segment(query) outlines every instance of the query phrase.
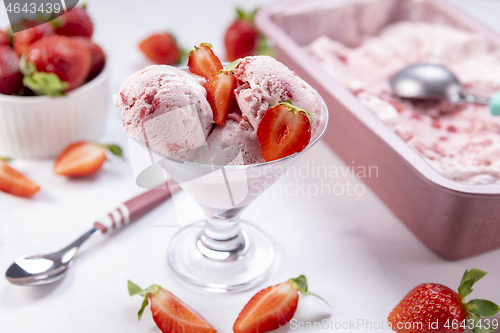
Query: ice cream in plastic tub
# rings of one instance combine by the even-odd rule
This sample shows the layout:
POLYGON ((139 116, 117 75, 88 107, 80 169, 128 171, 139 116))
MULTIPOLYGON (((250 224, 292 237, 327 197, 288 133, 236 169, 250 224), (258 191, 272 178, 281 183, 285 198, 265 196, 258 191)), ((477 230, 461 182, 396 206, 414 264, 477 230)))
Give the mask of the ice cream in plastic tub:
MULTIPOLYGON (((277 57, 312 85, 324 98, 330 111, 331 123, 324 139, 344 161, 357 166, 378 166, 378 176, 364 180, 384 202, 430 249, 447 259, 459 259, 499 247, 500 241, 496 235, 500 225, 497 218, 500 214, 500 187, 495 181, 495 176, 457 179, 429 163, 422 154, 409 144, 391 128, 391 113, 376 115, 378 101, 370 96, 356 96, 356 88, 339 81, 339 77, 327 72, 318 59, 309 52, 308 46, 323 35, 344 46, 355 48, 372 37, 377 36, 387 27, 402 22, 423 22, 451 27, 480 35, 483 40, 481 47, 493 50, 500 45, 499 35, 445 1, 382 0, 358 1, 323 0, 310 2, 290 1, 281 2, 262 9, 257 18, 257 25, 276 45, 277 57)), ((425 41, 418 50, 425 50, 425 41)), ((457 53, 467 51, 457 49, 457 53)), ((382 113, 388 110, 379 109, 382 113)))

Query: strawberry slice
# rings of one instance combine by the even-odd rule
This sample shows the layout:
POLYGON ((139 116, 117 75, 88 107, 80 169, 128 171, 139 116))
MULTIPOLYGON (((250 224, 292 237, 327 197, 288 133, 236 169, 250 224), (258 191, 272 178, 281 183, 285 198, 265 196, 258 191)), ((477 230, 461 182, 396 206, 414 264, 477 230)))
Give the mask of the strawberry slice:
POLYGON ((141 319, 143 312, 149 301, 151 301, 151 311, 155 322, 159 329, 164 333, 213 333, 217 332, 204 318, 193 310, 173 294, 157 285, 153 285, 145 290, 142 289, 130 281, 128 281, 128 288, 130 296, 137 295, 143 296, 144 300, 141 308, 138 313, 139 320, 141 319))
POLYGON ((279 328, 289 322, 292 318, 297 308, 299 297, 299 291, 304 295, 313 295, 321 299, 320 297, 307 291, 308 287, 306 277, 302 275, 297 278, 288 280, 288 281, 262 290, 252 297, 240 313, 233 326, 234 333, 243 333, 266 332, 279 328))
POLYGON ((181 61, 183 52, 179 46, 177 45, 176 40, 171 34, 167 33, 156 33, 151 35, 139 43, 139 47, 146 57, 152 61, 157 64, 172 65, 176 65, 181 61))
POLYGON ((293 154, 301 151, 308 145, 311 138, 311 121, 310 116, 315 115, 292 105, 290 99, 286 102, 280 103, 268 109, 261 120, 257 132, 258 137, 262 150, 263 156, 266 161, 276 160, 293 154))
POLYGON ((204 77, 208 79, 223 69, 220 59, 215 55, 211 49, 212 45, 208 43, 201 43, 189 52, 188 63, 189 70, 190 72, 204 77))
POLYGON ((4 192, 12 194, 17 196, 24 197, 32 196, 39 191, 40 187, 34 183, 22 174, 15 170, 7 164, 8 159, 4 158, 0 158, 0 190, 4 192))
POLYGON ((86 141, 81 141, 69 145, 59 156, 56 160, 54 166, 54 172, 59 175, 74 177, 82 177, 91 175, 99 171, 106 159, 106 149, 108 149, 115 155, 122 156, 122 151, 120 147, 116 145, 104 145, 93 143, 86 141))
POLYGON ((237 81, 233 71, 239 65, 239 59, 227 65, 228 66, 222 70, 208 79, 208 81, 203 85, 207 92, 207 100, 212 108, 214 122, 218 125, 224 125, 226 122, 229 114, 232 110, 236 101, 234 93, 234 89, 236 89, 237 81))

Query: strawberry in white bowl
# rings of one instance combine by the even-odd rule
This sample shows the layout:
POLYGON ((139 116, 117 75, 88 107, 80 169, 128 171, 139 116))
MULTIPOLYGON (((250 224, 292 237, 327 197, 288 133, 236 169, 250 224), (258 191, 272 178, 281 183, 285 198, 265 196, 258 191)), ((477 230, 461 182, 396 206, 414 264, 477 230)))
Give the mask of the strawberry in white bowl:
POLYGON ((13 33, 12 44, 0 46, 0 155, 16 157, 41 158, 54 157, 69 143, 82 140, 95 141, 103 131, 107 116, 108 75, 105 64, 105 55, 101 48, 92 40, 93 24, 84 7, 75 7, 64 15, 48 23, 32 26, 37 22, 25 21, 19 23, 30 28, 13 33))

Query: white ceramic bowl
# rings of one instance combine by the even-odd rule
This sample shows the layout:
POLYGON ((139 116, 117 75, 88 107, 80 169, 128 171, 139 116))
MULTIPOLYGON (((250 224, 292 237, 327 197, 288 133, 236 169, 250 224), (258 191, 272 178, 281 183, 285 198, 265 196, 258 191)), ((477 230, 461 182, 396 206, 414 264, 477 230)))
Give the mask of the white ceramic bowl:
POLYGON ((91 81, 61 97, 38 96, 30 97, 13 96, 0 94, 0 157, 48 158, 57 156, 68 144, 80 140, 96 140, 103 131, 105 126, 109 101, 108 88, 109 71, 107 64, 102 72, 91 81))

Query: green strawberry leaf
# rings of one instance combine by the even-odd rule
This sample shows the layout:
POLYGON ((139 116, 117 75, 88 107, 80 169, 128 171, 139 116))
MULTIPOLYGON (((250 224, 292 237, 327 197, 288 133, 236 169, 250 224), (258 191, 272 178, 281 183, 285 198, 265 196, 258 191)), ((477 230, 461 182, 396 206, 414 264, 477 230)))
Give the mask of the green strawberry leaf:
POLYGON ((123 152, 122 148, 118 145, 114 144, 108 144, 106 145, 105 145, 112 154, 119 157, 123 157, 123 152))
POLYGON ((137 295, 145 296, 145 291, 143 290, 138 286, 129 280, 128 281, 128 288, 129 294, 130 296, 137 295))
POLYGON ((330 304, 321 297, 315 294, 308 291, 307 278, 303 275, 300 276, 296 278, 290 278, 288 282, 292 284, 292 287, 298 290, 304 295, 310 295, 314 296, 318 298, 324 302, 331 308, 330 304))
POLYGON ((275 57, 274 47, 272 45, 268 39, 264 36, 260 34, 259 35, 257 41, 257 54, 260 55, 265 55, 273 57, 275 57))
POLYGON ((64 91, 68 88, 69 84, 67 82, 61 81, 57 75, 53 73, 36 72, 29 76, 25 76, 23 80, 24 85, 35 92, 35 94, 40 95, 56 96, 60 96, 64 95, 64 91))
POLYGON ((482 323, 481 320, 481 316, 469 312, 466 317, 468 321, 473 319, 474 327, 472 330, 474 333, 488 333, 494 331, 499 327, 497 326, 495 327, 489 323, 490 328, 486 328, 482 323))
POLYGON ((239 7, 236 8, 236 13, 237 15, 236 20, 247 20, 252 23, 254 22, 254 20, 255 16, 260 8, 258 7, 254 8, 252 11, 248 12, 243 9, 239 7))
POLYGON ((19 67, 22 74, 26 76, 30 76, 36 71, 36 67, 34 63, 30 62, 27 61, 27 57, 25 53, 21 58, 20 60, 19 67))
POLYGON ((144 311, 144 310, 149 303, 149 298, 150 294, 155 294, 159 291, 159 286, 155 285, 150 286, 150 287, 145 290, 143 290, 138 286, 129 280, 128 281, 128 288, 129 294, 130 296, 139 295, 144 297, 144 299, 141 307, 139 311, 138 312, 138 320, 140 320, 144 311))
POLYGON ((490 301, 481 299, 476 299, 469 301, 465 306, 468 311, 477 315, 485 317, 490 317, 498 313, 500 309, 498 305, 490 301))
POLYGON ((139 311, 138 312, 138 320, 140 320, 146 307, 149 303, 149 299, 147 294, 144 298, 142 305, 139 311))
POLYGON ((234 68, 235 70, 238 66, 240 62, 240 60, 238 59, 226 65, 226 67, 220 70, 217 74, 225 72, 226 73, 230 73, 234 74, 234 68))
POLYGON ((213 47, 211 43, 200 43, 199 46, 208 46, 206 47, 212 48, 213 47))
POLYGON ((238 59, 232 62, 227 65, 226 66, 224 69, 226 71, 232 71, 237 68, 240 62, 240 60, 238 59))
POLYGON ((478 281, 489 273, 486 272, 478 269, 471 269, 470 271, 466 270, 466 272, 465 272, 461 282, 462 282, 473 279, 477 282, 478 281))
POLYGON ((459 294, 462 299, 463 299, 467 296, 472 293, 473 290, 472 287, 475 283, 481 279, 486 275, 487 275, 487 272, 477 269, 471 269, 470 271, 466 270, 461 281, 461 283, 458 289, 459 294))
POLYGON ((12 159, 7 157, 0 157, 0 161, 8 162, 12 161, 12 159))
POLYGON ((311 113, 298 107, 291 104, 292 103, 291 99, 289 99, 284 102, 278 103, 278 104, 271 107, 269 108, 273 108, 279 105, 287 107, 288 110, 294 112, 294 113, 298 113, 301 112, 305 114, 310 123, 312 123, 312 118, 310 117, 315 115, 315 113, 311 113))

